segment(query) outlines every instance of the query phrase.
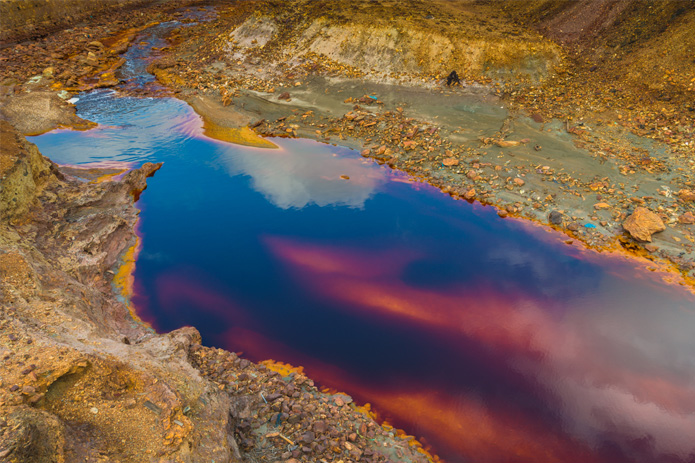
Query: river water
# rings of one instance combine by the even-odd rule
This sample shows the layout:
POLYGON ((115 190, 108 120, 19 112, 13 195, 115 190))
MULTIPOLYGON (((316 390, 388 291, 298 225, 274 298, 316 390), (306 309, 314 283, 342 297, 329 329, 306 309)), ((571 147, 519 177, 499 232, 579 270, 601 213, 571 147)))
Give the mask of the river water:
POLYGON ((272 359, 302 366, 319 385, 350 393, 359 403, 371 402, 381 417, 428 443, 447 462, 695 462, 695 298, 685 287, 664 282, 666 275, 651 271, 639 261, 564 244, 564 236, 518 220, 499 218, 492 208, 455 200, 431 187, 360 157, 355 151, 305 140, 273 139, 279 150, 243 147, 208 139, 202 133, 202 120, 184 103, 174 99, 120 97, 110 90, 79 95, 78 114, 100 124, 86 133, 63 130, 32 138, 43 154, 60 164, 104 163, 134 167, 148 161, 164 163, 139 200, 141 248, 135 272, 134 306, 140 317, 162 332, 190 324, 200 329, 205 344, 240 352, 252 360, 272 359))

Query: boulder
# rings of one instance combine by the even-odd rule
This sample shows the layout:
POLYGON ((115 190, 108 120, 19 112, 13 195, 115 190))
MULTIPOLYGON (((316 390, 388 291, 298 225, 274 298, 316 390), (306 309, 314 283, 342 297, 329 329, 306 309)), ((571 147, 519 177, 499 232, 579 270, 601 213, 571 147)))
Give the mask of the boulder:
POLYGON ((636 240, 646 242, 652 242, 652 234, 666 230, 665 229, 665 225, 658 215, 646 208, 642 207, 638 207, 623 223, 623 228, 636 240))

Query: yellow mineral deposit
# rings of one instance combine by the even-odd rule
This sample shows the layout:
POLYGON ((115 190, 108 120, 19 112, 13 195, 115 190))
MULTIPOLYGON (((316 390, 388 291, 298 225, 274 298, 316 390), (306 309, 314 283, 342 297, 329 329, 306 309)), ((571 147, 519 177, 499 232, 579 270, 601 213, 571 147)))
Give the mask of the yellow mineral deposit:
POLYGON ((235 128, 231 127, 225 127, 217 124, 209 119, 203 118, 204 122, 203 130, 205 135, 210 138, 235 144, 260 148, 277 149, 277 145, 261 137, 248 127, 235 128))

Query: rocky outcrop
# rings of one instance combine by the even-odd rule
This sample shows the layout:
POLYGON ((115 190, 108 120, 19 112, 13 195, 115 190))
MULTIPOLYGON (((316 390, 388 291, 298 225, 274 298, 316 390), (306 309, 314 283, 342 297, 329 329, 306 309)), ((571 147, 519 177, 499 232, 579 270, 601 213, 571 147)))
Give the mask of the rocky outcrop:
POLYGON ((146 181, 162 164, 147 164, 116 181, 86 184, 63 174, 7 123, 0 121, 2 177, 0 235, 0 381, 0 462, 57 462, 117 460, 123 462, 164 461, 238 461, 230 415, 231 398, 201 376, 188 360, 190 349, 201 342, 197 330, 188 327, 165 335, 157 335, 133 318, 128 305, 113 292, 111 282, 122 255, 137 242, 133 231, 137 215, 132 199, 146 187, 146 181))
POLYGON ((21 94, 8 97, 0 97, 0 117, 8 121, 24 135, 38 135, 54 129, 66 126, 78 129, 86 129, 96 125, 77 116, 75 107, 58 96, 54 91, 36 91, 34 92, 21 94))
POLYGON ((36 200, 36 198, 51 175, 51 165, 44 160, 35 146, 27 142, 14 129, 9 123, 0 120, 0 221, 10 221, 20 217, 24 217, 36 200))
POLYGON ((652 234, 666 230, 662 220, 658 215, 646 208, 642 207, 638 207, 623 223, 623 228, 636 240, 644 242, 652 242, 652 234))
POLYGON ((283 61, 300 61, 319 56, 338 66, 354 68, 357 72, 378 77, 398 73, 445 76, 455 68, 465 77, 502 74, 521 75, 535 79, 547 75, 561 59, 560 47, 550 41, 506 22, 490 27, 476 5, 448 4, 433 8, 425 3, 412 2, 383 5, 379 2, 362 2, 341 4, 337 2, 308 2, 304 0, 295 0, 286 3, 268 2, 229 34, 235 60, 247 56, 268 58, 270 50, 283 56, 283 61))

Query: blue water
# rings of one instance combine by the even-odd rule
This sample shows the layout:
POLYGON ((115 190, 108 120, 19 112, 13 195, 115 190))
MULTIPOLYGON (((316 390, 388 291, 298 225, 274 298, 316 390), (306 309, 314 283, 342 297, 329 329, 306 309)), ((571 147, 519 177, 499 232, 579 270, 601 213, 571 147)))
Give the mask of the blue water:
POLYGON ((136 292, 133 301, 139 314, 161 332, 192 324, 202 332, 204 343, 242 352, 253 360, 273 359, 303 365, 319 383, 351 393, 359 400, 373 402, 381 414, 432 444, 434 451, 450 462, 470 461, 692 462, 695 458, 695 303, 690 293, 677 285, 668 285, 635 261, 602 255, 563 243, 563 237, 519 221, 499 218, 493 209, 453 199, 428 186, 360 157, 355 151, 305 140, 273 139, 280 149, 266 150, 232 145, 202 137, 201 122, 185 103, 171 99, 118 98, 114 92, 102 91, 79 96, 78 114, 101 125, 88 132, 59 131, 31 138, 56 163, 77 165, 108 161, 136 166, 148 161, 165 163, 139 199, 141 248, 135 272, 136 292))

